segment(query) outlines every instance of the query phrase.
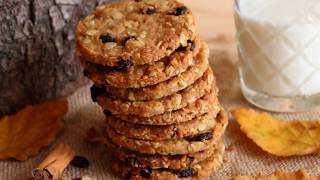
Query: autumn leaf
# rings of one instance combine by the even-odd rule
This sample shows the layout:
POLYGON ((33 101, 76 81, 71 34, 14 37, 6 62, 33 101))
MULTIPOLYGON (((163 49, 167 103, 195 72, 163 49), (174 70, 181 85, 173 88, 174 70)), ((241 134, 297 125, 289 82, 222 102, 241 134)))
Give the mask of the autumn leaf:
POLYGON ((30 157, 35 155, 39 152, 40 148, 49 144, 55 139, 57 133, 63 126, 63 118, 67 111, 68 107, 67 100, 57 100, 37 105, 28 106, 17 113, 13 115, 9 116, 5 116, 0 119, 0 159, 9 159, 11 158, 22 161, 30 157))
POLYGON ((231 112, 239 124, 242 131, 260 147, 265 151, 271 154, 279 156, 283 156, 304 155, 308 154, 317 153, 320 151, 320 121, 305 121, 303 120, 287 121, 273 118, 270 114, 263 112, 258 112, 251 109, 236 109, 231 112))

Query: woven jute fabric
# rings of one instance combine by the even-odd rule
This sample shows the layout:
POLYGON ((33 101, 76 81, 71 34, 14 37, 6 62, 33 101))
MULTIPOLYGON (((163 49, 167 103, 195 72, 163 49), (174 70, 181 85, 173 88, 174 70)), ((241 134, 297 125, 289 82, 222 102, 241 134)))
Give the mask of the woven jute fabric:
MULTIPOLYGON (((87 157, 90 161, 90 167, 87 169, 80 169, 70 166, 64 171, 63 178, 68 179, 86 176, 95 177, 99 180, 109 180, 118 179, 111 173, 108 153, 105 148, 106 147, 90 145, 83 140, 87 130, 91 127, 96 127, 101 130, 104 123, 104 117, 101 109, 91 101, 89 90, 90 84, 76 91, 73 95, 68 98, 69 102, 69 111, 65 118, 65 126, 52 145, 41 150, 40 154, 24 162, 19 162, 12 160, 4 161, 0 161, 0 180, 9 180, 13 179, 18 180, 27 179, 30 175, 33 168, 37 166, 49 151, 53 145, 62 142, 70 145, 76 150, 77 154, 87 157)), ((285 158, 275 157, 264 152, 241 132, 237 123, 236 123, 229 114, 230 120, 229 125, 223 138, 226 146, 233 145, 235 150, 227 150, 225 157, 225 161, 220 170, 212 175, 209 179, 228 179, 231 177, 239 175, 255 175, 259 173, 265 174, 269 174, 277 170, 294 171, 300 169, 304 169, 312 175, 320 175, 320 155, 313 155, 285 158)), ((220 36, 208 42, 211 48, 210 63, 214 70, 220 90, 220 101, 227 110, 238 107, 253 107, 248 104, 242 95, 239 85, 238 64, 234 43, 222 36, 220 36)), ((308 112, 288 114, 273 114, 277 117, 285 119, 318 119, 320 116, 319 109, 308 112)))

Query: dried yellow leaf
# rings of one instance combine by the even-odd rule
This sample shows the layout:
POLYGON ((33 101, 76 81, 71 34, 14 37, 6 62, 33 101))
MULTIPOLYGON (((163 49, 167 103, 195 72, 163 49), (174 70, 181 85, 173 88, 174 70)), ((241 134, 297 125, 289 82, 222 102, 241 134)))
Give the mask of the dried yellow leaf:
POLYGON ((63 126, 63 116, 67 113, 68 107, 67 100, 57 100, 37 105, 28 106, 17 113, 13 115, 9 116, 5 116, 0 119, 0 159, 7 159, 11 158, 22 161, 27 159, 29 157, 35 155, 39 152, 40 148, 51 143, 55 138, 57 133, 63 126))
POLYGON ((260 147, 265 151, 271 154, 279 156, 283 156, 304 155, 308 154, 317 153, 320 151, 320 121, 304 121, 300 120, 290 121, 281 120, 273 118, 270 114, 263 112, 258 112, 251 109, 234 109, 232 113, 236 120, 240 125, 241 130, 260 147))
POLYGON ((256 177, 246 176, 241 176, 233 178, 233 180, 320 180, 320 177, 314 177, 310 176, 302 170, 299 171, 291 173, 287 172, 280 172, 278 171, 270 175, 264 176, 260 175, 256 177))

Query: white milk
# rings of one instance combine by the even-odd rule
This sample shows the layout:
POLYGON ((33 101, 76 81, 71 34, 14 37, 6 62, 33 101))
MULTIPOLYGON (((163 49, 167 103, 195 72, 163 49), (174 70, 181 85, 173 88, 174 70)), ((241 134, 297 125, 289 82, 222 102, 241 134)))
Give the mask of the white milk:
POLYGON ((249 88, 255 91, 265 93, 272 96, 290 97, 297 96, 305 96, 314 95, 320 92, 320 0, 239 0, 238 2, 240 13, 236 10, 235 15, 238 37, 239 54, 241 62, 240 69, 244 83, 249 88))

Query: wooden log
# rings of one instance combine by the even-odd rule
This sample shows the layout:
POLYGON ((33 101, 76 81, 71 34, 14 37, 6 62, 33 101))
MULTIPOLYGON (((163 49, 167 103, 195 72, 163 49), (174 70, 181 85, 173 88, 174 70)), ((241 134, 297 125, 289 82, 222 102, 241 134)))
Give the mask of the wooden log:
POLYGON ((86 82, 81 72, 82 71, 74 53, 75 45, 75 29, 77 22, 91 11, 98 5, 105 3, 111 0, 0 0, 0 104, 0 115, 13 113, 28 104, 38 103, 59 97, 68 95, 86 82))

